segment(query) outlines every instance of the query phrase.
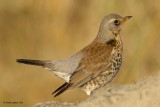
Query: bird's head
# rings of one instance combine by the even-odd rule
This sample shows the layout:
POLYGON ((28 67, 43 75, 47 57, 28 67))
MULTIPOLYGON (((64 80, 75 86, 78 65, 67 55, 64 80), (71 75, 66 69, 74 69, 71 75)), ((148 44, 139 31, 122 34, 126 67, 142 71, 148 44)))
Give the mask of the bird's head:
POLYGON ((121 17, 120 15, 116 14, 112 14, 114 13, 110 14, 104 17, 101 23, 97 38, 101 40, 102 39, 104 41, 109 41, 110 39, 114 39, 116 36, 120 34, 122 28, 124 23, 133 16, 129 16, 121 17))

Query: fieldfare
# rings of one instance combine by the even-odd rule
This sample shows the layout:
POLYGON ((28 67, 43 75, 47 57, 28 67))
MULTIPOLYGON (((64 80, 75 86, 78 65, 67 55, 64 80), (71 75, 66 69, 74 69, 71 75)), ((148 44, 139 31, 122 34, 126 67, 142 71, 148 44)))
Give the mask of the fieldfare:
POLYGON ((123 46, 122 41, 120 35, 122 27, 124 23, 125 22, 133 16, 129 16, 121 17, 120 15, 112 13, 104 17, 102 21, 100 26, 99 31, 95 39, 87 46, 75 54, 70 57, 63 60, 39 60, 21 59, 17 59, 17 62, 33 65, 40 66, 49 70, 59 77, 65 80, 65 83, 53 92, 52 94, 55 94, 55 97, 59 95, 65 91, 68 90, 75 88, 80 88, 85 91, 88 95, 90 95, 92 91, 103 86, 108 83, 111 82, 119 70, 122 62, 122 50, 123 46))

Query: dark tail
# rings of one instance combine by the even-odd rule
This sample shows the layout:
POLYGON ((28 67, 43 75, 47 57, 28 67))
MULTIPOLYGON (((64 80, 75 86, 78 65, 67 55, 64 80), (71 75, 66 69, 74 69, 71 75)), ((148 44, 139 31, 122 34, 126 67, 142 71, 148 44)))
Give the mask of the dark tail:
POLYGON ((61 94, 69 88, 71 88, 69 87, 73 85, 70 83, 65 82, 65 83, 53 92, 52 94, 56 94, 53 96, 55 97, 61 94))
POLYGON ((45 61, 36 60, 24 59, 17 59, 17 62, 25 64, 33 65, 40 66, 45 66, 45 61))

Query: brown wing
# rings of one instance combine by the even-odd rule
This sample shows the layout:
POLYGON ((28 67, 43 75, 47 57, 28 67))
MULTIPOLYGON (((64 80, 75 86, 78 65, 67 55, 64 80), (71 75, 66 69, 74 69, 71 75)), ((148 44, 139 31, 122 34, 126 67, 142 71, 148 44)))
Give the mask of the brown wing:
POLYGON ((103 72, 106 71, 108 66, 109 66, 109 62, 111 57, 111 53, 113 49, 113 46, 109 44, 98 43, 100 42, 96 41, 93 42, 82 50, 80 51, 82 52, 84 56, 83 57, 80 61, 79 65, 75 71, 71 76, 70 78, 70 82, 69 83, 65 83, 51 94, 55 94, 55 97, 59 95, 65 91, 69 89, 70 89, 81 86, 82 85, 94 78, 103 72))
POLYGON ((84 84, 97 76, 103 72, 106 71, 107 67, 109 66, 109 62, 111 57, 111 53, 113 49, 113 47, 112 45, 100 43, 96 41, 95 41, 88 46, 82 50, 83 54, 85 55, 81 60, 79 64, 79 65, 76 70, 72 75, 70 79, 70 84, 72 84, 70 88, 78 87, 84 84))

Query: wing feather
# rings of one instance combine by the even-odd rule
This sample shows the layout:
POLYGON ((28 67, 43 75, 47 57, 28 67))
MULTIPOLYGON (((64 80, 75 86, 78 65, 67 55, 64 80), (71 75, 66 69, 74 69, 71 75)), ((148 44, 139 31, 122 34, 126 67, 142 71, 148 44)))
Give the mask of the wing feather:
POLYGON ((79 64, 79 65, 75 71, 71 76, 70 79, 70 83, 72 83, 72 86, 69 88, 72 88, 79 87, 83 85, 87 82, 91 80, 96 77, 103 72, 106 71, 109 65, 112 51, 113 50, 113 46, 106 44, 100 43, 96 41, 92 43, 87 47, 82 50, 85 56, 82 58, 79 64))

